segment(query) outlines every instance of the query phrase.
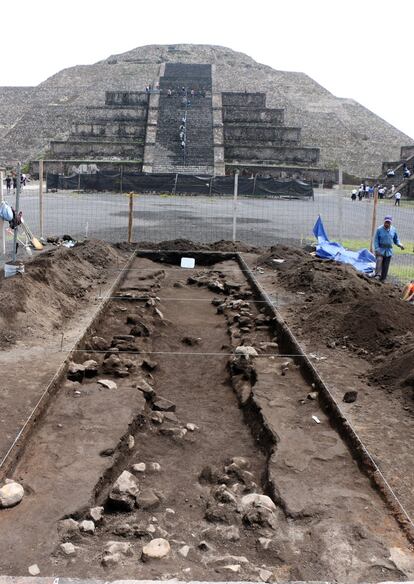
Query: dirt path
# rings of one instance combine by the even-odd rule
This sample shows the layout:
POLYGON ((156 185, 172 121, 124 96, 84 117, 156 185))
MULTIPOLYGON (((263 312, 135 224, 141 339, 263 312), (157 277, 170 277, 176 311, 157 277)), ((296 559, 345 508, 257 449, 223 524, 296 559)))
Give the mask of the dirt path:
POLYGON ((38 563, 42 575, 114 578, 174 578, 204 580, 339 580, 344 582, 396 580, 414 576, 411 551, 391 514, 363 475, 316 402, 306 397, 311 390, 291 361, 282 375, 281 363, 291 360, 279 356, 269 320, 256 304, 240 270, 233 261, 192 272, 138 258, 120 291, 121 299, 114 299, 96 333, 120 350, 116 353, 93 351, 78 352, 78 362, 95 357, 100 374, 117 382, 117 390, 100 389, 95 378, 63 386, 18 466, 14 477, 25 485, 26 495, 20 506, 0 512, 0 571, 6 574, 25 575, 30 564, 38 563), (73 557, 64 556, 58 545, 65 540, 58 521, 69 514, 79 520, 88 519, 89 507, 102 504, 105 509, 103 521, 97 521, 94 535, 76 532, 71 540, 77 549, 73 557), (113 483, 123 470, 133 471, 140 488, 136 508, 120 512, 110 500, 113 483), (141 562, 142 547, 155 537, 167 540, 172 550, 162 561, 141 562), (244 495, 270 493, 278 507, 244 508, 244 495), (106 562, 105 546, 114 540, 128 549, 112 563, 106 562), (238 345, 254 346, 259 354, 252 362, 232 355, 238 345), (120 355, 122 374, 108 371, 103 361, 120 355), (144 381, 155 389, 156 396, 146 400, 136 386, 144 381), (130 337, 131 325, 139 327, 141 336, 130 337), (129 352, 130 343, 141 352, 129 352))

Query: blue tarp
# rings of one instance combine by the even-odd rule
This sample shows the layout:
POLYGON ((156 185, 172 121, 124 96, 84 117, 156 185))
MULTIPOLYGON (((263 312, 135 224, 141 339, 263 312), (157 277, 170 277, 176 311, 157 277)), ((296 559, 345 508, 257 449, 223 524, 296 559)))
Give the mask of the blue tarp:
POLYGON ((372 273, 375 268, 375 256, 367 249, 362 249, 355 252, 345 249, 341 244, 334 242, 330 242, 325 230, 321 217, 319 215, 313 229, 313 232, 318 242, 316 249, 316 255, 321 258, 333 260, 342 263, 351 264, 357 270, 366 273, 372 273))

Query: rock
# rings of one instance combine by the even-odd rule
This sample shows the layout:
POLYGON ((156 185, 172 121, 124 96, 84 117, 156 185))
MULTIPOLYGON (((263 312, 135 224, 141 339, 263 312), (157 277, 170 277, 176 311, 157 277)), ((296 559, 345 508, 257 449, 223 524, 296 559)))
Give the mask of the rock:
POLYGON ((193 423, 187 423, 186 425, 186 429, 189 431, 193 432, 199 428, 193 423))
POLYGON ((169 542, 165 539, 161 538, 157 538, 152 540, 146 545, 142 548, 142 560, 144 561, 154 559, 161 559, 165 557, 169 554, 170 550, 170 546, 169 542))
POLYGON ((207 283, 207 285, 208 289, 215 293, 222 293, 225 291, 225 287, 223 283, 218 280, 213 280, 207 283))
POLYGON ((201 342, 201 338, 188 336, 186 336, 180 341, 183 343, 189 346, 193 346, 197 345, 201 342))
POLYGON ((93 520, 95 524, 101 522, 104 516, 104 507, 100 506, 96 506, 98 507, 94 507, 89 510, 89 517, 93 520))
POLYGON ((183 439, 187 433, 187 430, 184 428, 175 428, 168 427, 164 428, 160 428, 159 432, 163 435, 171 437, 180 440, 178 439, 183 439))
POLYGON ((129 352, 137 352, 138 348, 136 342, 136 337, 132 335, 120 335, 113 338, 111 346, 117 348, 120 352, 124 351, 129 352))
POLYGON ((176 416, 174 412, 167 412, 163 413, 163 421, 167 421, 172 423, 178 425, 179 423, 178 417, 176 416))
POLYGON ((107 379, 101 379, 97 381, 97 383, 107 389, 111 390, 115 390, 117 389, 117 385, 114 381, 107 379))
POLYGON ((222 567, 222 570, 230 571, 231 572, 236 573, 240 572, 241 568, 240 564, 230 564, 222 567))
POLYGON ((211 490, 214 498, 218 501, 222 503, 231 503, 235 505, 236 505, 236 498, 233 493, 232 493, 228 490, 224 484, 221 484, 211 490))
POLYGON ((164 315, 163 314, 158 308, 154 308, 154 313, 162 320, 164 319, 164 315))
POLYGON ((343 399, 344 402, 347 403, 352 403, 356 401, 357 400, 358 392, 353 390, 352 391, 348 391, 344 394, 343 399))
POLYGON ((154 491, 153 489, 147 488, 140 492, 140 493, 137 497, 137 506, 140 508, 145 510, 150 509, 157 507, 161 503, 160 499, 154 491))
POLYGON ((230 564, 247 564, 249 563, 248 559, 244 556, 224 555, 226 556, 218 556, 211 559, 207 564, 218 566, 223 566, 230 564))
POLYGON ((123 368, 123 364, 121 359, 118 355, 114 354, 111 354, 110 356, 103 360, 102 367, 104 371, 111 374, 123 368))
POLYGON ((222 539, 228 541, 239 541, 240 539, 240 534, 239 529, 235 526, 217 526, 216 531, 218 536, 222 539))
POLYGON ((255 347, 242 345, 235 348, 235 354, 237 355, 241 355, 248 359, 252 357, 258 356, 257 350, 253 348, 255 347))
POLYGON ((138 480, 128 471, 123 471, 114 484, 109 494, 109 502, 116 507, 130 511, 135 507, 136 499, 140 492, 138 480))
POLYGON ((315 400, 317 399, 319 394, 318 393, 317 391, 313 392, 310 392, 307 396, 307 398, 311 400, 315 400))
POLYGON ((6 480, 6 484, 3 485, 0 489, 0 508, 9 508, 14 506, 20 503, 24 496, 24 488, 18 483, 14 481, 10 480, 6 480))
POLYGON ((96 361, 92 359, 85 361, 82 365, 84 368, 84 374, 86 378, 90 378, 96 376, 98 373, 98 365, 97 361, 96 361))
POLYGON ((150 462, 148 463, 147 464, 147 472, 152 473, 157 473, 161 471, 161 467, 159 463, 155 462, 150 462))
POLYGON ((243 496, 240 503, 240 510, 243 515, 243 521, 246 526, 258 526, 275 528, 276 524, 276 518, 274 514, 276 507, 273 501, 268 496, 254 493, 243 496))
POLYGON ((156 530, 158 534, 161 538, 165 538, 169 537, 169 533, 164 529, 159 526, 157 526, 156 530))
POLYGON ((95 531, 95 525, 93 521, 89 520, 84 520, 79 523, 79 525, 80 531, 86 533, 93 534, 95 531))
POLYGON ((249 400, 252 394, 252 386, 250 380, 245 378, 243 374, 239 375, 232 375, 232 384, 235 392, 242 406, 246 404, 249 400))
POLYGON ((174 509, 170 508, 166 508, 165 511, 166 514, 170 516, 175 515, 175 513, 176 513, 174 509))
POLYGON ((162 412, 156 411, 151 414, 151 421, 155 424, 162 424, 164 420, 164 416, 162 412))
POLYGON ((58 530, 59 534, 62 539, 71 539, 78 536, 80 531, 79 530, 79 525, 76 521, 71 518, 62 520, 58 522, 58 530))
POLYGON ((288 371, 290 364, 290 362, 285 362, 280 365, 281 373, 282 376, 285 376, 287 371, 288 371))
POLYGON ((154 389, 152 387, 145 379, 141 378, 140 378, 136 384, 137 389, 141 391, 144 395, 147 400, 151 400, 155 398, 156 397, 156 393, 154 389))
POLYGON ((121 554, 127 556, 131 556, 133 553, 133 551, 130 543, 126 542, 110 541, 105 544, 104 550, 106 554, 121 554))
POLYGON ((178 551, 178 552, 182 557, 187 558, 188 555, 190 550, 190 546, 186 545, 183 545, 178 551))
POLYGON ((231 464, 237 465, 240 469, 246 469, 246 470, 250 468, 250 464, 248 460, 246 458, 242 457, 233 457, 231 460, 231 464))
POLYGON ((100 456, 105 457, 109 457, 114 455, 115 451, 113 448, 107 448, 103 450, 99 453, 100 456))
POLYGON ((104 351, 109 350, 110 346, 109 342, 105 339, 101 337, 95 336, 93 336, 89 343, 90 348, 94 350, 104 351))
POLYGON ((259 574, 260 578, 263 582, 269 582, 271 579, 273 575, 274 574, 270 571, 262 568, 262 569, 259 570, 259 574))
POLYGON ((72 543, 68 542, 64 543, 62 543, 59 547, 63 554, 67 556, 71 556, 76 555, 76 548, 72 543))
POLYGON ((204 517, 208 521, 214 523, 223 523, 230 524, 234 522, 234 509, 231 505, 226 505, 210 501, 207 506, 204 517))
POLYGON ((272 512, 276 511, 276 506, 274 502, 268 496, 256 493, 252 493, 242 497, 240 504, 241 510, 245 511, 251 508, 264 508, 272 512))
POLYGON ((264 507, 253 507, 246 510, 243 515, 243 523, 248 527, 269 527, 276 530, 276 518, 273 512, 264 507))
POLYGON ((139 464, 134 464, 132 467, 133 472, 140 473, 144 473, 146 469, 146 464, 144 463, 137 463, 139 464))
POLYGON ((272 542, 272 539, 263 537, 259 537, 257 541, 257 547, 260 549, 264 550, 268 550, 272 542))
POLYGON ((199 542, 198 546, 197 546, 200 551, 205 552, 213 551, 214 549, 209 543, 204 540, 203 540, 199 542))
POLYGON ((154 534, 156 531, 156 527, 154 525, 150 524, 147 529, 147 530, 150 534, 154 534))
POLYGON ((134 436, 130 435, 129 434, 127 441, 128 449, 131 450, 134 448, 135 444, 135 440, 134 436))
POLYGON ((37 564, 34 564, 28 567, 28 571, 31 576, 36 576, 40 574, 40 570, 37 564))
POLYGON ((120 562, 121 558, 121 556, 118 552, 114 554, 108 554, 103 557, 102 561, 102 565, 105 567, 111 567, 116 565, 120 562))
POLYGON ((69 364, 67 372, 67 378, 72 381, 82 382, 84 378, 85 374, 85 369, 83 365, 71 361, 69 364))
POLYGON ((170 412, 175 412, 176 410, 176 404, 165 398, 160 397, 156 397, 156 398, 153 402, 152 406, 153 410, 157 411, 170 412))
POLYGON ((144 359, 141 366, 143 367, 141 368, 148 370, 148 371, 152 371, 156 369, 158 365, 158 363, 152 360, 148 359, 144 359))
POLYGON ((132 328, 131 327, 130 334, 137 337, 146 337, 150 336, 150 331, 147 326, 143 323, 142 322, 138 322, 132 328))

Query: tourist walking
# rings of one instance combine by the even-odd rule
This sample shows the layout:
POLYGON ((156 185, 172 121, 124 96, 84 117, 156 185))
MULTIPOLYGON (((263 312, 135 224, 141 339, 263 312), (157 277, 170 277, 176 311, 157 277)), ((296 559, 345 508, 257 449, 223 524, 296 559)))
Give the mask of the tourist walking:
POLYGON ((376 230, 374 241, 374 247, 376 259, 375 277, 378 277, 383 283, 386 279, 388 274, 389 267, 393 253, 393 245, 395 245, 404 251, 404 247, 400 241, 396 229, 392 224, 392 216, 385 216, 383 225, 376 230))
POLYGON ((12 180, 10 176, 7 176, 5 180, 6 184, 6 189, 8 196, 10 193, 11 188, 12 180))
POLYGON ((397 191, 394 196, 395 200, 395 206, 400 206, 401 196, 402 196, 400 192, 398 191, 397 191))

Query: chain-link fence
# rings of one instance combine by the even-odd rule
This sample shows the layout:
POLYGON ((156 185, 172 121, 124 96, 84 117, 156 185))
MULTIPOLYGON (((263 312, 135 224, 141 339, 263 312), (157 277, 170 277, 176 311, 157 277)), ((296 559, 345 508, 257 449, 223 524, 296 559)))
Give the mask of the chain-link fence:
MULTIPOLYGON (((349 191, 331 190, 316 190, 314 199, 292 199, 244 196, 206 195, 137 194, 95 193, 83 193, 63 191, 44 193, 43 198, 43 234, 39 230, 39 186, 33 182, 21 193, 20 206, 26 222, 37 237, 44 237, 69 235, 75 239, 96 238, 113 242, 128 241, 162 241, 180 238, 207 243, 222 240, 236 240, 257 246, 267 246, 283 243, 298 245, 314 241, 312 229, 319 213, 323 219, 329 238, 353 250, 370 246, 373 209, 373 199, 352 202, 349 191)), ((392 215, 394 224, 406 249, 402 252, 396 249, 389 273, 401 283, 414 278, 413 228, 414 222, 414 203, 403 200, 398 208, 389 200, 378 201, 376 225, 381 225, 384 215, 392 215)), ((6 259, 11 257, 12 250, 12 233, 6 235, 6 259)), ((4 196, 12 206, 15 202, 14 195, 4 196)), ((19 253, 24 256, 26 250, 21 245, 19 253)))

